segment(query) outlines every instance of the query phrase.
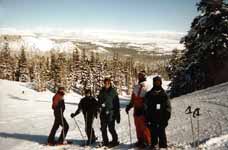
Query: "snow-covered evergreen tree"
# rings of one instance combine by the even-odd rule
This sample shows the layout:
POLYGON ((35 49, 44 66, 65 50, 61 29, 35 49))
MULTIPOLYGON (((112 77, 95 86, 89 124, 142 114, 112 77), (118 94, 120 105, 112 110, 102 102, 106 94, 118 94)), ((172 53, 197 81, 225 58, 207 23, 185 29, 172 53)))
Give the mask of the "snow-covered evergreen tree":
POLYGON ((181 53, 178 49, 174 49, 172 52, 172 55, 168 65, 166 66, 166 70, 170 80, 171 79, 174 77, 174 73, 177 72, 179 62, 180 63, 181 63, 180 60, 181 62, 180 56, 181 58, 181 53))
POLYGON ((54 92, 61 86, 65 87, 66 91, 68 92, 70 90, 72 82, 73 81, 72 78, 71 74, 69 72, 69 68, 71 68, 67 66, 69 66, 66 55, 64 52, 59 53, 59 52, 52 51, 51 56, 50 70, 51 80, 49 85, 49 89, 54 92))
POLYGON ((22 45, 21 50, 18 60, 19 58, 18 63, 16 74, 16 80, 22 82, 26 82, 30 81, 29 72, 27 59, 24 46, 23 47, 22 45))
POLYGON ((0 52, 0 79, 13 80, 14 78, 14 67, 15 65, 13 61, 13 58, 10 53, 9 45, 6 38, 5 37, 5 42, 3 47, 0 52))
POLYGON ((189 32, 181 41, 184 44, 186 48, 179 64, 178 63, 175 70, 174 68, 173 76, 171 84, 171 96, 178 96, 190 92, 208 87, 228 80, 227 70, 228 68, 228 18, 228 5, 225 1, 221 0, 201 0, 198 4, 198 10, 201 14, 194 19, 191 26, 191 30, 189 32))
POLYGON ((70 70, 72 71, 70 71, 72 79, 72 85, 71 85, 72 87, 71 88, 72 90, 77 92, 81 90, 77 89, 79 88, 78 86, 81 78, 81 74, 82 70, 81 71, 82 63, 80 57, 80 52, 79 54, 80 49, 77 47, 75 47, 73 51, 72 58, 71 62, 68 63, 72 64, 70 70))
POLYGON ((45 91, 47 87, 47 82, 49 79, 49 71, 48 71, 49 69, 46 61, 49 61, 47 60, 46 60, 44 56, 40 57, 39 56, 35 57, 36 59, 36 61, 34 65, 34 77, 33 81, 34 85, 34 89, 40 92, 43 91, 45 91))
POLYGON ((55 55, 55 51, 53 51, 51 52, 51 56, 50 60, 51 58, 50 67, 50 76, 51 78, 50 83, 48 88, 53 92, 56 92, 58 87, 58 83, 60 83, 60 77, 58 73, 58 72, 60 69, 60 67, 57 62, 58 61, 57 58, 58 60, 56 53, 55 55))
POLYGON ((57 63, 59 66, 59 70, 57 72, 59 75, 60 79, 59 86, 62 86, 66 88, 64 89, 68 92, 70 90, 71 86, 71 80, 72 82, 71 76, 69 72, 68 63, 66 55, 63 51, 62 53, 58 53, 58 59, 57 63))

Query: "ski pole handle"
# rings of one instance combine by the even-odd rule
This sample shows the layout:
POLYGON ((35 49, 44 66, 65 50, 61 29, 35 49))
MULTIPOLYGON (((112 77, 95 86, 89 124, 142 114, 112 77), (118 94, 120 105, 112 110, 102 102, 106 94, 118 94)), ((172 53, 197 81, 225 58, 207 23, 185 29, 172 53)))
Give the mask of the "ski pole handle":
POLYGON ((185 114, 191 114, 192 113, 191 106, 188 106, 186 110, 185 109, 185 114))
POLYGON ((196 117, 201 115, 200 112, 200 108, 196 108, 193 113, 193 118, 197 118, 196 117))

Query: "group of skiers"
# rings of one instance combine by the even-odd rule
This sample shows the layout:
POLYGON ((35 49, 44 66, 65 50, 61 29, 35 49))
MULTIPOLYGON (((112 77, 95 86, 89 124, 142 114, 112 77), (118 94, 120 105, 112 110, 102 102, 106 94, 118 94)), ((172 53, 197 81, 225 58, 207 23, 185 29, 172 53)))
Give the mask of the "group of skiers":
MULTIPOLYGON (((154 148, 158 143, 160 148, 167 148, 167 141, 165 129, 171 116, 171 105, 168 97, 165 91, 162 87, 162 79, 158 76, 153 78, 153 88, 149 90, 147 85, 145 71, 141 71, 138 75, 138 84, 134 86, 130 103, 126 107, 125 111, 129 116, 129 112, 132 107, 134 108, 134 120, 136 129, 137 141, 134 145, 141 148, 148 147, 154 148)), ((94 130, 92 126, 94 118, 100 117, 102 138, 102 146, 112 147, 119 145, 118 136, 115 127, 115 122, 120 123, 120 104, 118 94, 115 87, 112 86, 110 78, 105 78, 103 87, 100 91, 97 97, 98 101, 91 95, 91 91, 88 89, 85 90, 85 97, 81 99, 78 105, 76 112, 71 114, 72 118, 82 112, 84 117, 85 123, 85 129, 88 139, 86 143, 88 145, 95 143, 97 139, 94 130), (111 143, 108 138, 107 131, 107 127, 112 137, 111 143)), ((65 140, 69 127, 67 122, 63 115, 65 109, 65 105, 63 97, 64 95, 64 88, 60 87, 56 94, 53 98, 53 102, 52 107, 54 111, 55 120, 52 129, 48 138, 48 144, 51 145, 60 144, 64 144, 65 140), (60 124, 63 128, 61 134, 57 142, 54 140, 55 134, 60 124)))

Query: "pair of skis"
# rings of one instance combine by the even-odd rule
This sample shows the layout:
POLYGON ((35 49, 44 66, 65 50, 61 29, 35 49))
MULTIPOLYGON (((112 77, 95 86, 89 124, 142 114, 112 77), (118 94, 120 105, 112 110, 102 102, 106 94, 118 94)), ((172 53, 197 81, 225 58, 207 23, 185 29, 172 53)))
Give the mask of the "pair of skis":
POLYGON ((193 146, 194 148, 199 147, 200 133, 200 124, 199 120, 200 122, 199 118, 201 114, 200 113, 200 108, 193 109, 195 110, 193 111, 192 112, 192 107, 190 106, 189 105, 185 111, 185 114, 188 115, 189 115, 191 124, 192 134, 193 142, 193 146), (197 118, 197 139, 198 137, 197 144, 195 140, 195 135, 193 123, 193 118, 197 118))

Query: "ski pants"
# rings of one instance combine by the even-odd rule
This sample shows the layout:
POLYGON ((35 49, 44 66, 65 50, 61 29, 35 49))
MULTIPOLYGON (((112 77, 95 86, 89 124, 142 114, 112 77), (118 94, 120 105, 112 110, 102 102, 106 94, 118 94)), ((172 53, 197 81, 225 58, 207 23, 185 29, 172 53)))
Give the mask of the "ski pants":
POLYGON ((115 129, 115 119, 109 119, 112 118, 108 115, 103 113, 102 115, 102 112, 100 116, 101 124, 101 129, 103 141, 104 143, 108 143, 109 141, 107 133, 107 127, 108 127, 110 134, 111 132, 112 137, 112 141, 116 142, 118 141, 118 137, 117 133, 115 129))
POLYGON ((58 140, 58 142, 63 142, 63 141, 65 138, 69 129, 69 126, 65 118, 63 116, 63 120, 62 122, 61 115, 55 115, 55 120, 52 128, 48 138, 48 143, 54 143, 55 141, 55 136, 56 132, 61 124, 62 128, 63 126, 62 132, 61 130, 61 134, 58 140))
POLYGON ((159 143, 159 147, 162 148, 166 148, 167 146, 167 139, 165 129, 165 127, 158 124, 152 124, 150 130, 151 128, 151 134, 153 134, 152 138, 151 139, 151 144, 154 146, 158 144, 159 143), (159 139, 159 142, 158 141, 159 139))
POLYGON ((93 115, 89 114, 88 115, 86 114, 84 115, 85 123, 85 128, 86 134, 88 138, 88 144, 90 144, 94 142, 96 137, 95 138, 95 133, 93 127, 92 126, 94 118, 93 115))
POLYGON ((138 142, 144 142, 142 143, 146 142, 149 146, 151 143, 151 134, 149 128, 147 128, 145 121, 145 117, 143 115, 139 116, 136 116, 135 114, 134 119, 136 129, 136 133, 138 142))

